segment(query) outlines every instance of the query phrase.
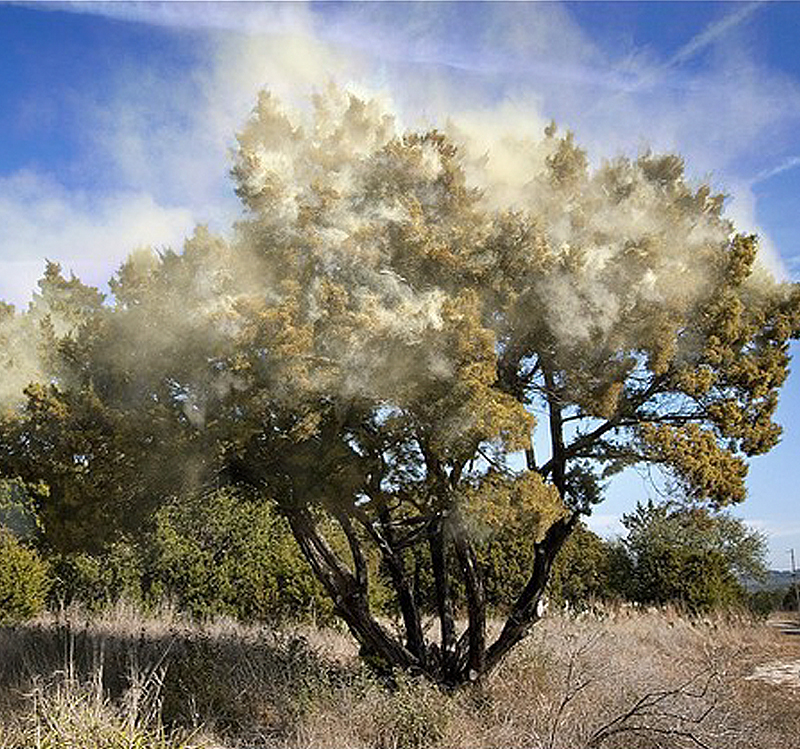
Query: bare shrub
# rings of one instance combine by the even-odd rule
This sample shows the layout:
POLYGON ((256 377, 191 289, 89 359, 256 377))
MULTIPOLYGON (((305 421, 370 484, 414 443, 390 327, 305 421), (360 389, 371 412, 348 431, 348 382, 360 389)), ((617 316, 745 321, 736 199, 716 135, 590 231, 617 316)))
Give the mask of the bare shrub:
POLYGON ((762 624, 734 618, 683 619, 675 610, 631 610, 620 608, 606 611, 602 617, 547 616, 531 637, 504 661, 492 677, 475 687, 446 691, 421 678, 397 673, 391 680, 366 670, 344 632, 305 626, 278 631, 221 620, 204 626, 188 625, 167 611, 158 619, 144 619, 124 608, 103 619, 87 619, 73 613, 0 630, 0 748, 44 747, 173 749, 192 746, 231 749, 609 749, 792 749, 800 732, 800 686, 751 679, 757 668, 796 660, 796 642, 762 624))

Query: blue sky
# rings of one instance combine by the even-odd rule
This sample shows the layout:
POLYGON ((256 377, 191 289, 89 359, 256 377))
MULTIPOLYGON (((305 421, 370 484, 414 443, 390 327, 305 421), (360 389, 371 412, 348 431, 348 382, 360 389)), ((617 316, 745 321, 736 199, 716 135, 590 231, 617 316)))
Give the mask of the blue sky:
MULTIPOLYGON (((800 54, 796 42, 800 11, 798 3, 384 3, 107 3, 0 4, 0 298, 24 306, 48 257, 101 287, 128 252, 141 245, 177 246, 197 222, 223 231, 239 213, 228 177, 229 149, 261 86, 293 103, 330 80, 391 97, 409 128, 439 123, 449 116, 471 118, 483 127, 535 132, 551 119, 574 130, 593 160, 644 150, 676 150, 685 155, 689 174, 729 195, 726 211, 740 229, 760 233, 768 267, 785 278, 800 279, 800 54)), ((782 445, 751 463, 748 501, 735 512, 770 535, 772 567, 787 568, 791 546, 800 551, 797 460, 800 455, 800 374, 790 376, 778 416, 785 429, 782 445)), ((611 487, 609 500, 598 508, 591 525, 608 534, 618 528, 616 518, 652 490, 633 473, 611 487)))

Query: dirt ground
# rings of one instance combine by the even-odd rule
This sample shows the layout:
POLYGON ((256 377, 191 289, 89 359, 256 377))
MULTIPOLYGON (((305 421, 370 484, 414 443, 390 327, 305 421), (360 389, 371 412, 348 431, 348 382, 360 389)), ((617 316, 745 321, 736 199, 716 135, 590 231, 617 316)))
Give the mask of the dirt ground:
POLYGON ((748 678, 749 680, 760 681, 793 689, 800 690, 800 620, 795 613, 782 612, 770 618, 769 624, 787 637, 788 653, 796 650, 797 658, 783 659, 769 662, 757 666, 748 678), (795 648, 791 648, 790 642, 794 640, 795 648))

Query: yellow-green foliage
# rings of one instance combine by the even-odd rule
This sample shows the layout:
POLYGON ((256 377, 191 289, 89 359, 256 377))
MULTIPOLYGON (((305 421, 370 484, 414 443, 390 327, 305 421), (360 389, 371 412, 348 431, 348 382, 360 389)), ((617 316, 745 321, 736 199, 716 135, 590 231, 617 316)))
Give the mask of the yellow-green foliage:
POLYGON ((50 581, 47 566, 35 551, 19 543, 9 531, 0 526, 0 624, 15 622, 35 616, 43 609, 50 581))
POLYGON ((747 473, 747 466, 743 460, 721 447, 712 432, 694 424, 678 427, 643 424, 639 431, 647 448, 648 456, 653 462, 668 465, 681 482, 688 496, 698 500, 708 500, 719 507, 729 503, 742 501, 746 494, 744 479, 747 473))
POLYGON ((530 543, 540 540, 554 521, 565 514, 565 507, 556 489, 543 481, 539 475, 531 472, 512 477, 494 472, 489 472, 474 485, 463 492, 462 506, 467 526, 476 539, 488 539, 504 532, 506 537, 511 533, 522 536, 530 543))

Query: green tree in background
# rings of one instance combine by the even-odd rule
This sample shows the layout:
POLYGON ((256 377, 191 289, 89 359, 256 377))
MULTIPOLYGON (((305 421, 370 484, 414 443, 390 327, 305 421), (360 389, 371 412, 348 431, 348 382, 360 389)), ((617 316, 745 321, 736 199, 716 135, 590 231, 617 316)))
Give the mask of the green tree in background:
POLYGON ((542 140, 505 139, 506 159, 477 150, 454 125, 447 132, 402 133, 382 106, 332 88, 314 97, 309 111, 290 114, 265 93, 239 135, 232 177, 247 212, 228 241, 199 228, 180 252, 134 253, 111 281, 112 305, 50 267, 31 312, 2 315, 0 334, 5 337, 13 377, 37 381, 0 421, 0 472, 51 487, 40 509, 48 542, 64 548, 108 523, 115 528, 148 516, 157 504, 226 486, 274 504, 336 610, 372 661, 420 672, 443 684, 471 683, 490 672, 533 626, 557 553, 601 496, 604 479, 627 466, 640 463, 661 467, 696 507, 719 507, 744 500, 747 458, 775 445, 781 431, 772 419, 788 364, 788 343, 800 329, 800 292, 795 285, 776 283, 757 263, 757 238, 738 234, 722 213, 722 198, 685 180, 682 159, 673 155, 618 158, 593 168, 572 137, 548 128, 542 140), (501 593, 511 603, 499 635, 491 641, 487 627, 487 566, 481 562, 482 545, 505 529, 513 529, 529 560, 517 591, 501 593), (374 604, 374 587, 388 579, 400 618, 399 637, 385 627, 374 604), (421 614, 433 600, 439 639, 430 642, 421 614), (538 428, 549 443, 546 459, 535 454, 532 433, 538 428), (525 450, 526 471, 512 470, 511 454, 525 450), (468 624, 455 625, 461 594, 468 624), (371 560, 377 555, 386 574, 376 576, 371 560), (38 341, 36 358, 25 343, 38 341))
POLYGON ((176 496, 197 486, 209 457, 205 443, 201 454, 192 449, 198 435, 175 428, 175 389, 179 385, 155 369, 154 351, 126 349, 135 342, 115 339, 115 310, 103 305, 103 295, 73 277, 66 279, 57 264, 49 263, 27 312, 0 320, 0 341, 6 375, 0 393, 17 381, 24 400, 0 397, 0 475, 47 487, 35 496, 35 512, 43 530, 42 547, 50 553, 100 553, 105 547, 146 526, 154 509, 167 497, 176 496), (128 350, 124 362, 115 354, 117 345, 128 350))
POLYGON ((197 618, 225 614, 247 621, 273 621, 288 617, 312 617, 324 620, 330 617, 330 604, 298 550, 285 519, 276 515, 268 504, 243 497, 233 491, 219 491, 168 504, 158 510, 153 538, 148 545, 145 573, 146 594, 158 600, 166 596, 197 618))
POLYGON ((558 605, 568 605, 573 610, 578 610, 592 603, 620 597, 611 585, 612 549, 609 544, 581 523, 577 527, 564 546, 555 561, 548 590, 551 601, 558 605))
POLYGON ((40 612, 44 607, 51 581, 48 566, 35 549, 34 545, 40 536, 41 528, 36 511, 36 498, 46 493, 46 487, 39 485, 27 485, 18 479, 10 480, 0 479, 0 624, 6 624, 30 618, 40 612))
POLYGON ((35 542, 40 538, 42 529, 41 521, 37 513, 37 506, 42 496, 47 494, 48 488, 45 484, 27 485, 18 479, 0 479, 0 527, 4 528, 17 539, 27 543, 35 542))
POLYGON ((765 562, 767 547, 765 538, 742 521, 724 512, 713 513, 704 508, 686 507, 670 503, 657 503, 637 504, 635 512, 623 516, 622 521, 628 532, 621 542, 617 562, 622 565, 623 591, 629 599, 645 603, 678 603, 695 612, 702 612, 736 603, 743 603, 745 591, 740 582, 741 577, 763 577, 766 572, 765 562))
POLYGON ((137 535, 111 542, 102 551, 57 553, 49 555, 53 585, 49 597, 59 606, 75 603, 95 612, 123 600, 145 607, 167 603, 198 620, 228 615, 243 621, 271 621, 306 619, 329 621, 332 608, 298 549, 284 518, 276 515, 271 505, 230 489, 173 498, 157 510, 152 519, 137 535))

